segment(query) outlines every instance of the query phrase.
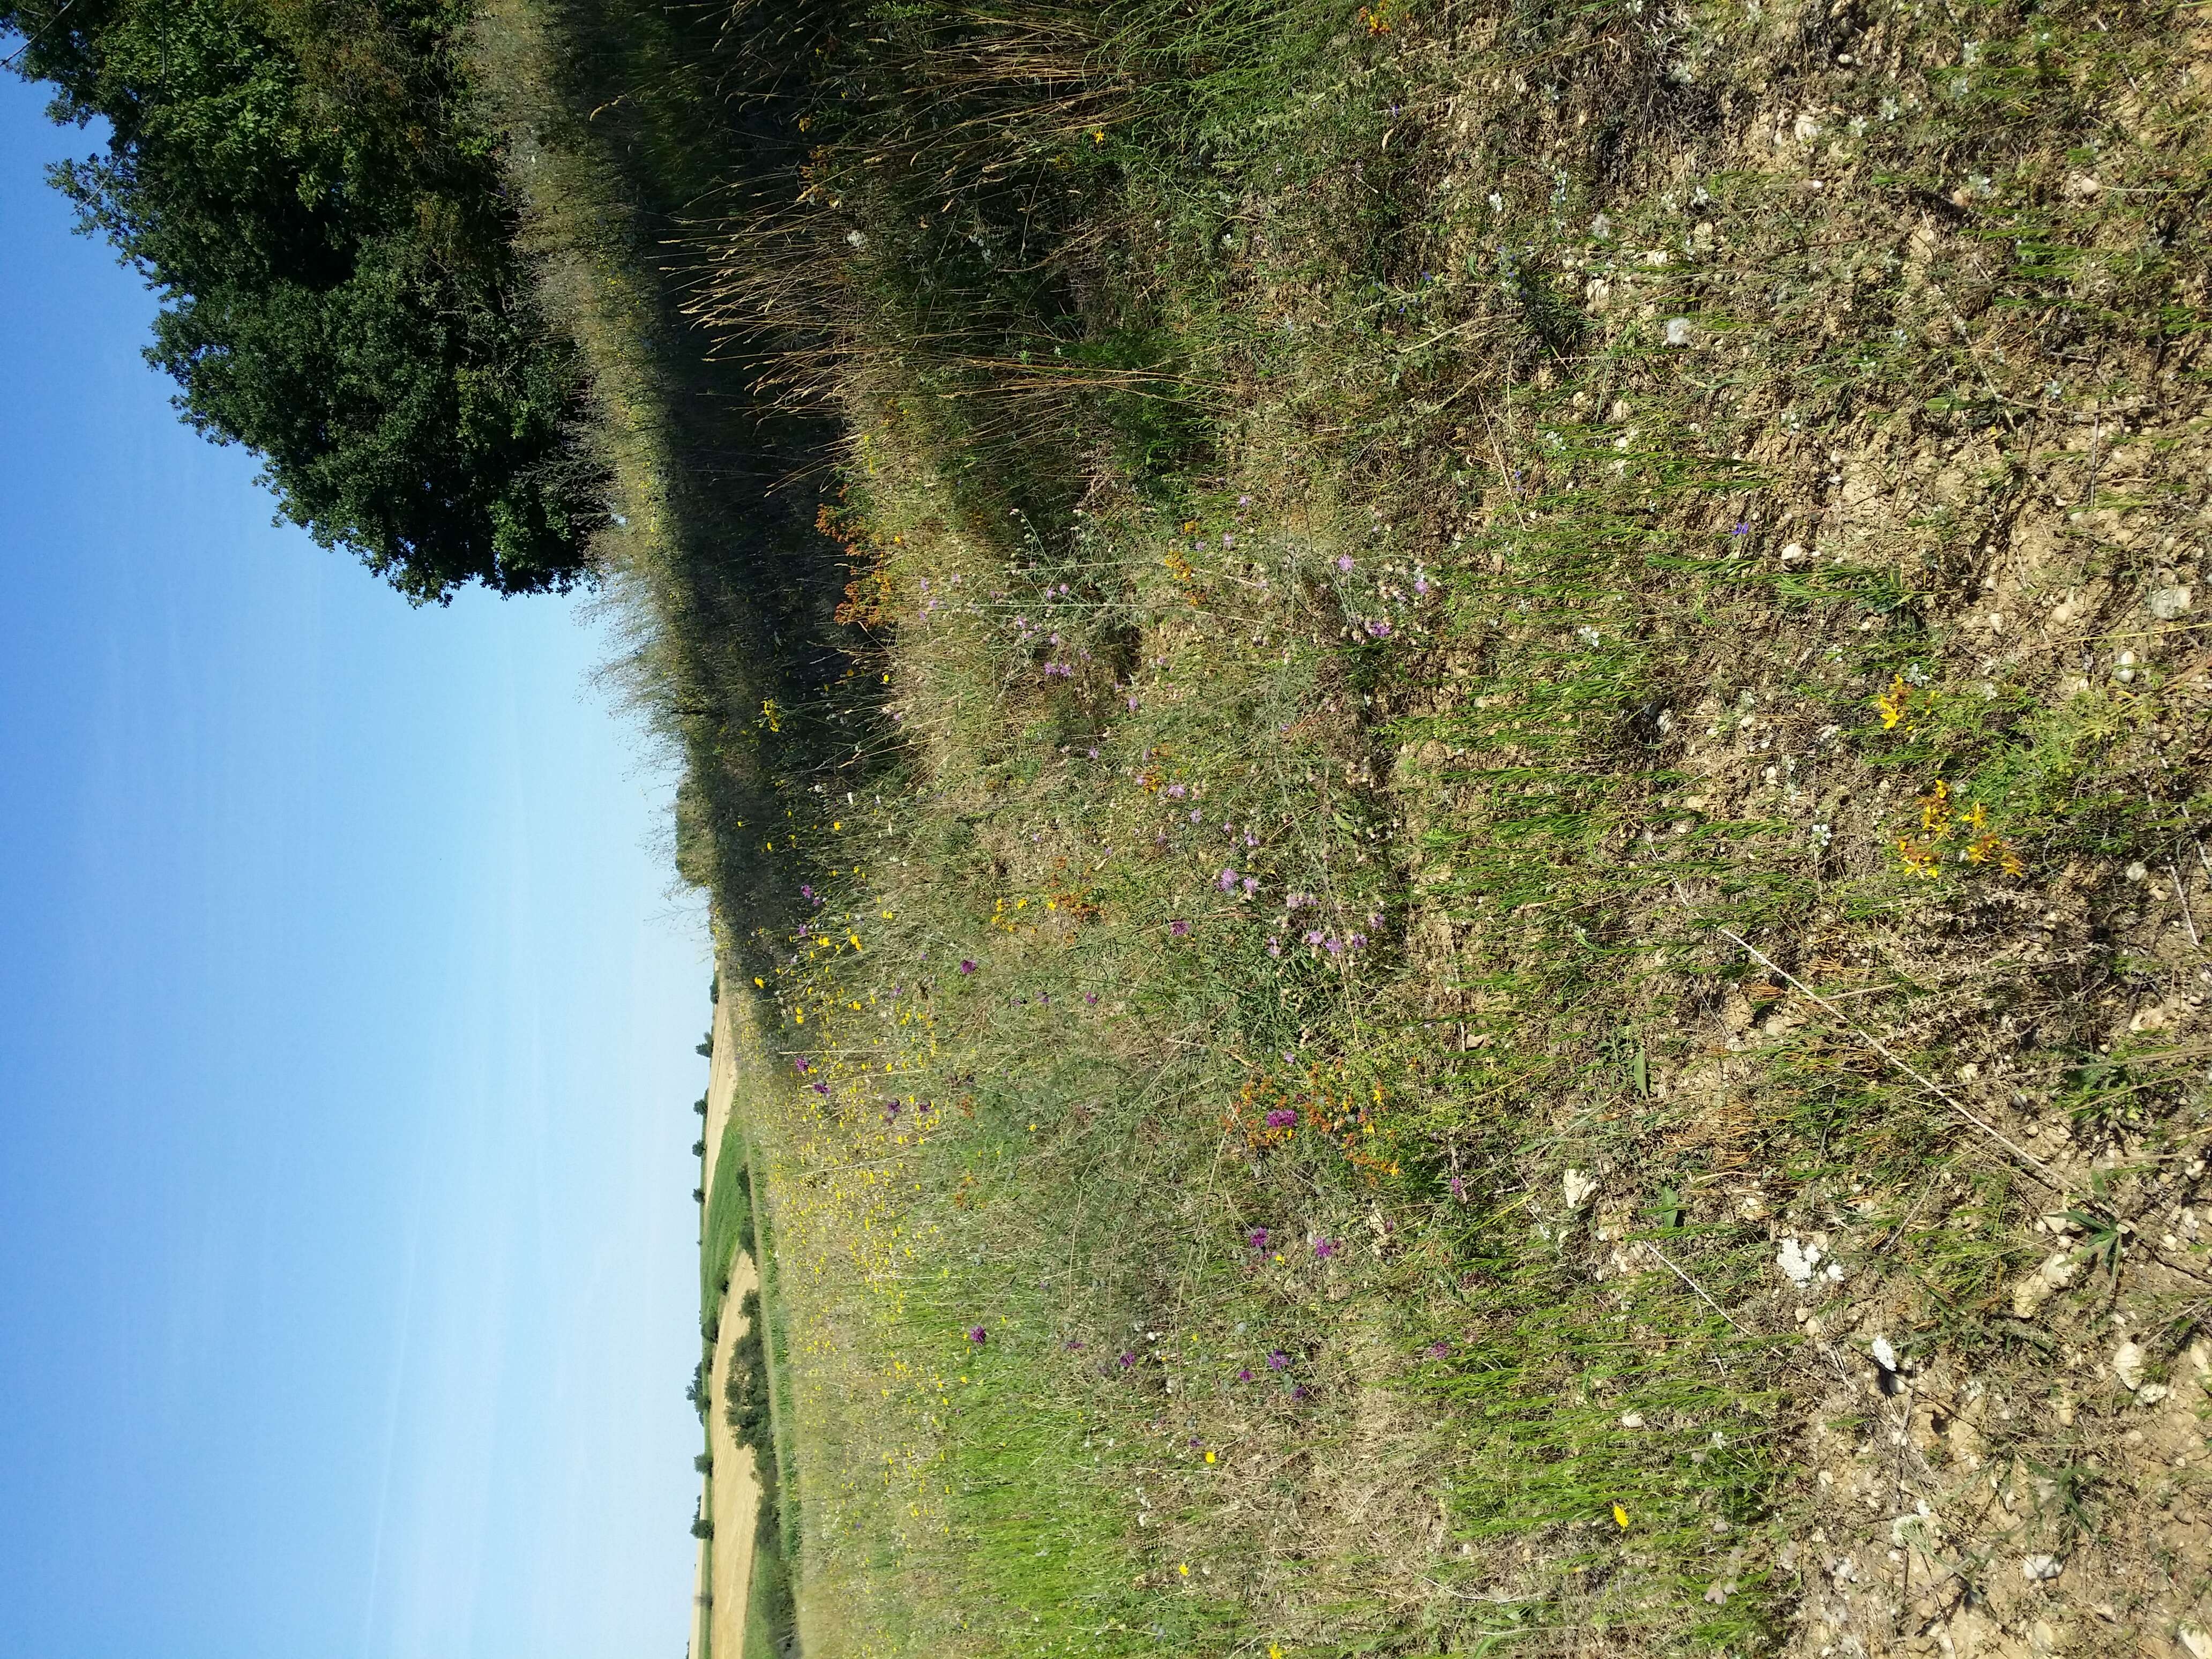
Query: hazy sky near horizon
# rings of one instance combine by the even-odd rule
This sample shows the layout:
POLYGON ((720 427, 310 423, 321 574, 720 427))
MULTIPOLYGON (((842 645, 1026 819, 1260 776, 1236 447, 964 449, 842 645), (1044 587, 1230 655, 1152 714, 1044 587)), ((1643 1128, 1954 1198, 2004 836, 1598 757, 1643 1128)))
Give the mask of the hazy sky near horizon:
POLYGON ((251 457, 191 434, 140 356, 155 300, 104 244, 76 237, 43 167, 94 138, 46 122, 42 91, 0 75, 0 312, 11 321, 0 373, 0 438, 13 500, 0 534, 0 1649, 46 1659, 157 1653, 163 1659, 573 1659, 679 1653, 687 1623, 697 1425, 681 1394, 696 1351, 694 1098, 704 1089, 709 963, 702 910, 671 896, 659 836, 670 785, 588 684, 607 647, 574 601, 462 596, 447 610, 413 611, 352 560, 272 526, 251 457))

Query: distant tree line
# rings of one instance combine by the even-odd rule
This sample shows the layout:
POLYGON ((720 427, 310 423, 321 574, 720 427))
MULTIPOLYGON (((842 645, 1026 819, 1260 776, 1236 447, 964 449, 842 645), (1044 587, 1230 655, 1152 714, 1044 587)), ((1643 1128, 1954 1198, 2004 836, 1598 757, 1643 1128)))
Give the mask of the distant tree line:
POLYGON ((105 146, 54 171, 87 231, 102 232, 162 296, 149 359, 176 379, 182 415, 209 438, 253 449, 283 514, 325 546, 348 547, 414 603, 442 602, 471 580, 504 593, 565 590, 588 577, 587 540, 606 517, 606 481, 574 435, 585 386, 580 355, 571 337, 536 312, 514 242, 518 216, 503 182, 501 139, 469 94, 462 50, 469 7, 448 0, 0 0, 0 23, 23 40, 17 72, 53 84, 57 121, 106 127, 105 146))

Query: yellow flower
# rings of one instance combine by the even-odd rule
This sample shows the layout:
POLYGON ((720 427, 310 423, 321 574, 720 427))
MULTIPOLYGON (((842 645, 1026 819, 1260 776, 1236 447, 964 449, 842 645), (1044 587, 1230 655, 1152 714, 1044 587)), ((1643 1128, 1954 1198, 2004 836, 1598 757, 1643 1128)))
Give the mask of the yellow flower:
POLYGON ((1628 1514, 1623 1506, 1617 1503, 1612 1507, 1612 1514, 1618 1525, 1625 1530, 1630 1525, 1628 1514))
POLYGON ((1893 730, 1901 722, 1910 693, 1901 674, 1893 677, 1892 684, 1887 691, 1876 698, 1875 705, 1881 716, 1883 730, 1893 730))
POLYGON ((1217 1454, 1212 1450, 1209 1449, 1205 1454, 1205 1462, 1208 1464, 1214 1464, 1217 1461, 1217 1454))
POLYGON ((1189 1569, 1187 1564, 1178 1564, 1178 1571, 1181 1576, 1188 1577, 1189 1572, 1189 1569))

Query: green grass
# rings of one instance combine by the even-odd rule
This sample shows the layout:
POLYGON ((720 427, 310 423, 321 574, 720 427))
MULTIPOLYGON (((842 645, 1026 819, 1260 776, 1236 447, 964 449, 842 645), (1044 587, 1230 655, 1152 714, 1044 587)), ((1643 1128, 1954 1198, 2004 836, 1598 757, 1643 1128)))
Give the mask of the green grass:
POLYGON ((751 1248, 754 1210, 743 1122, 734 1112, 726 1122, 715 1162, 717 1176, 703 1209, 701 1243, 701 1320, 702 1334, 711 1343, 719 1327, 725 1294, 738 1250, 751 1248))
MULTIPOLYGON (((810 1653, 1776 1652, 1816 1613, 1871 1650, 1926 1637, 1956 1610, 1926 1586, 1969 1581, 2021 1641, 2033 1618, 2002 1568, 2046 1526, 2088 1538, 2042 1612, 2172 1626, 2204 1592, 2128 1514, 2172 1474, 2163 1422, 2099 1376, 2120 1328, 2179 1376, 2202 1309, 2202 927, 2212 921, 2198 613, 2148 596, 2198 582, 2206 440, 2203 100, 2169 49, 2185 10, 1953 2, 1815 15, 1731 4, 1148 8, 984 17, 906 8, 794 37, 819 55, 776 118, 809 122, 799 168, 685 123, 684 77, 756 73, 664 20, 639 26, 628 167, 775 183, 768 218, 700 210, 659 295, 702 332, 654 332, 647 356, 732 341, 764 408, 816 392, 836 424, 803 476, 832 580, 760 576, 782 620, 774 685, 720 669, 691 575, 743 589, 690 521, 655 551, 641 629, 690 770, 678 850, 717 900, 724 988, 759 979, 741 1085, 764 1280, 782 1538, 810 1653), (2096 1460, 2095 1493, 2003 1507, 1991 1490, 2096 1460), (2015 1288, 2056 1250, 2096 1267, 2021 1319, 2015 1288), (1846 1594, 1814 1567, 1848 1554, 1871 1574, 1846 1594), (1892 1529, 1925 1503, 1940 1548, 1892 1529), (1874 1368, 1877 1337, 1908 1367, 1895 1389, 1874 1368)), ((647 403, 649 463, 703 489, 696 404, 647 403)))

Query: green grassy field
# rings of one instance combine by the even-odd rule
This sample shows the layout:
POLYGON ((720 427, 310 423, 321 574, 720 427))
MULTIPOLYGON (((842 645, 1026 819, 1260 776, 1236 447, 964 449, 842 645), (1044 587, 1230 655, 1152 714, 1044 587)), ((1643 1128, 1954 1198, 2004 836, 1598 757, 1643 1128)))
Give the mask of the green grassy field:
MULTIPOLYGON (((816 64, 767 94, 711 29, 669 41, 665 58, 790 137, 789 177, 724 173, 695 133, 681 165, 723 182, 654 212, 633 155, 631 281, 659 283, 658 333, 608 328, 611 362, 720 352, 751 406, 825 436, 778 499, 806 495, 826 587, 787 561, 714 568, 795 621, 738 684, 651 608, 710 556, 680 525, 654 546, 641 636, 677 665, 656 708, 690 771, 678 853, 717 896, 725 996, 758 990, 742 1090, 770 1293, 791 1577, 808 1654, 2156 1653, 2212 1626, 2204 1463, 2207 817, 2201 551, 2207 512, 2205 13, 2188 5, 1541 3, 872 11, 790 27, 816 64)), ((711 489, 714 454, 676 441, 702 398, 640 400, 641 488, 711 489)), ((629 86, 647 128, 689 81, 629 86)))

